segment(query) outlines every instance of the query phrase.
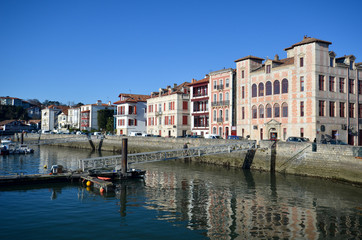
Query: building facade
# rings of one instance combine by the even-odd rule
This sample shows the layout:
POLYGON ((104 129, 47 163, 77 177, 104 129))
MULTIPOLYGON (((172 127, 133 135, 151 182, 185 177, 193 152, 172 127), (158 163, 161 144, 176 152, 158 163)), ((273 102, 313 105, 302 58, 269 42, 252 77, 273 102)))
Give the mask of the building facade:
POLYGON ((204 136, 204 135, 209 133, 209 78, 208 74, 205 78, 198 81, 194 79, 192 81, 189 85, 190 89, 190 97, 191 129, 191 134, 194 135, 204 136))
POLYGON ((237 130, 239 135, 248 136, 252 139, 260 140, 265 139, 272 139, 285 140, 290 136, 296 136, 305 137, 318 142, 325 139, 337 139, 347 142, 352 145, 362 144, 358 136, 362 136, 358 119, 362 117, 362 107, 360 99, 362 92, 362 71, 361 63, 356 64, 354 55, 336 58, 336 54, 329 50, 330 42, 309 37, 305 37, 302 41, 284 49, 287 53, 287 58, 281 59, 276 55, 273 59, 265 59, 249 56, 236 60, 237 82, 237 130))
POLYGON ((147 134, 158 135, 164 137, 172 137, 185 136, 191 133, 190 128, 190 110, 189 103, 190 97, 188 84, 189 83, 185 82, 179 85, 175 84, 174 83, 174 87, 168 86, 164 89, 160 88, 159 92, 155 92, 151 93, 151 97, 147 101, 147 134))
POLYGON ((81 113, 81 108, 79 107, 72 107, 74 108, 69 108, 68 110, 67 123, 69 128, 76 129, 80 129, 81 117, 80 119, 81 113))
POLYGON ((110 104, 112 103, 110 102, 107 104, 103 104, 101 100, 98 100, 96 104, 90 104, 81 106, 81 130, 91 131, 92 130, 99 130, 98 123, 98 111, 100 110, 109 109, 114 111, 115 110, 115 106, 110 104))
POLYGON ((52 105, 44 109, 42 109, 41 114, 41 127, 42 131, 52 131, 58 128, 58 116, 62 111, 63 110, 55 106, 52 105))
POLYGON ((121 93, 119 96, 120 100, 114 103, 116 106, 117 112, 115 116, 116 124, 116 135, 128 135, 132 132, 139 132, 146 133, 147 131, 146 119, 147 115, 147 99, 151 97, 148 95, 131 94, 127 94, 121 93))
POLYGON ((215 71, 210 73, 209 88, 210 96, 209 100, 211 104, 210 115, 210 133, 219 135, 221 137, 226 139, 230 135, 236 135, 236 130, 235 125, 233 122, 235 111, 233 110, 234 106, 233 95, 233 85, 235 73, 234 69, 228 68, 230 69, 226 69, 215 71))

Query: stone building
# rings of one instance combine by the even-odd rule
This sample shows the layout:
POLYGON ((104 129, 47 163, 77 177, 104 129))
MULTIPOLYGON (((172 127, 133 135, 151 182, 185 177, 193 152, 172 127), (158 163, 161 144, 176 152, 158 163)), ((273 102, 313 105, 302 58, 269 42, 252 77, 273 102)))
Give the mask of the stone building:
POLYGON ((359 97, 362 92, 362 63, 355 63, 355 56, 351 55, 339 57, 334 52, 329 50, 330 42, 305 36, 302 41, 284 49, 287 53, 287 57, 280 60, 277 54, 273 59, 264 59, 253 56, 249 56, 236 60, 237 84, 237 129, 238 135, 249 136, 252 140, 271 139, 285 140, 290 136, 298 136, 320 141, 324 139, 337 139, 347 142, 352 145, 362 145, 362 133, 359 118, 362 118, 362 102, 359 97))
POLYGON ((190 112, 189 101, 190 97, 188 83, 185 82, 179 85, 176 84, 172 87, 168 86, 164 89, 160 88, 158 92, 152 92, 150 97, 147 101, 147 133, 154 135, 158 135, 164 137, 174 137, 185 136, 190 133, 190 112))

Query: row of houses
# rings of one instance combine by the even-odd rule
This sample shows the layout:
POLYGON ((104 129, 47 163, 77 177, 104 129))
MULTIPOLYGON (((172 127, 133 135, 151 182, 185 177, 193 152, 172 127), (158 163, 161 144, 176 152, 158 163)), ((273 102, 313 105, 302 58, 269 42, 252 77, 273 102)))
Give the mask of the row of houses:
MULTIPOLYGON (((356 57, 352 55, 337 56, 335 52, 329 50, 330 42, 305 36, 302 40, 285 49, 287 57, 282 59, 277 55, 272 59, 256 57, 251 55, 235 60, 235 68, 224 69, 207 73, 203 79, 171 85, 153 92, 149 95, 129 94, 119 94, 120 100, 111 105, 104 106, 98 102, 95 106, 115 109, 115 130, 118 135, 127 135, 131 132, 144 132, 165 137, 175 137, 184 136, 189 134, 194 135, 216 134, 223 138, 234 135, 257 140, 270 139, 286 140, 289 136, 299 136, 318 141, 329 138, 342 140, 352 145, 362 145, 362 101, 360 97, 362 93, 362 63, 355 63, 356 57)), ((73 114, 74 124, 80 124, 79 129, 93 128, 93 105, 84 105, 79 111, 77 117, 73 114)))
POLYGON ((12 97, 6 96, 7 97, 2 96, 1 98, 0 96, 0 105, 11 106, 21 107, 25 109, 26 109, 27 113, 30 119, 31 118, 36 119, 40 119, 41 111, 41 109, 33 104, 29 103, 29 102, 19 98, 12 97))

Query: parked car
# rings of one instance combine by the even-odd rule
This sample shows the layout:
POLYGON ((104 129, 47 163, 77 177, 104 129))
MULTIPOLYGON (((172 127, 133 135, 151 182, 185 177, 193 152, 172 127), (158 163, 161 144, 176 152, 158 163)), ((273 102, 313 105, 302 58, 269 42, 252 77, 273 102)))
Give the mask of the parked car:
POLYGON ((244 138, 241 136, 236 136, 230 135, 229 134, 228 139, 238 140, 242 140, 244 138))
POLYGON ((151 137, 152 135, 151 134, 143 133, 142 132, 142 136, 145 137, 151 137))
POLYGON ((142 133, 140 132, 130 132, 128 136, 142 136, 142 133))
POLYGON ((303 137, 287 137, 289 138, 285 141, 290 142, 308 142, 308 139, 303 137))
POLYGON ((220 136, 216 134, 205 134, 205 139, 220 139, 220 136))

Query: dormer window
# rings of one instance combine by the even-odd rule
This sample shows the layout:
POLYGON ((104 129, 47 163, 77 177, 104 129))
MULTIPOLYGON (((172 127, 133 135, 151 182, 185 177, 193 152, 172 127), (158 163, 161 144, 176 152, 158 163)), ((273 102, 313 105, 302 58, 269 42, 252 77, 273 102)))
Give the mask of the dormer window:
POLYGON ((271 72, 271 65, 267 65, 266 68, 266 72, 267 74, 271 72))
POLYGON ((332 57, 330 57, 330 67, 334 67, 334 58, 332 57))
POLYGON ((349 66, 350 70, 353 70, 353 65, 354 61, 350 61, 350 68, 349 66))

